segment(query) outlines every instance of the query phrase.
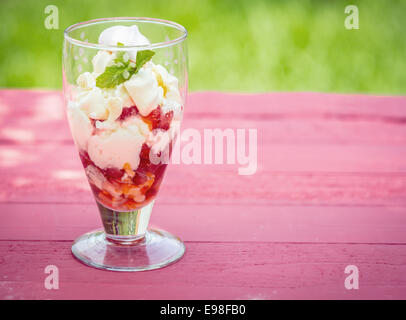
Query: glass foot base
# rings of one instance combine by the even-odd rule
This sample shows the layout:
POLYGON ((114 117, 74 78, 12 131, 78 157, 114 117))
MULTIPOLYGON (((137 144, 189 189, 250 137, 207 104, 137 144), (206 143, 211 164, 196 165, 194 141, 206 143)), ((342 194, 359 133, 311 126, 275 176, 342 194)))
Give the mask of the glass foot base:
POLYGON ((76 239, 72 246, 72 252, 75 257, 83 263, 96 268, 115 271, 140 271, 156 269, 164 267, 179 260, 183 255, 185 251, 184 243, 177 237, 163 230, 152 229, 148 229, 144 237, 129 244, 119 244, 107 240, 103 230, 98 230, 87 233, 76 239))

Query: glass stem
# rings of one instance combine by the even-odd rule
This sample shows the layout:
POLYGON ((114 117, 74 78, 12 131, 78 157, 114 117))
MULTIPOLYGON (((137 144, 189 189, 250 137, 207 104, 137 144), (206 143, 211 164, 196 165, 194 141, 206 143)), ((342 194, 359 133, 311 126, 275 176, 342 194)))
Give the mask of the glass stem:
POLYGON ((153 205, 153 202, 142 208, 126 212, 116 211, 105 206, 97 202, 102 221, 107 239, 113 242, 123 244, 130 244, 143 238, 145 234, 148 224, 153 205))

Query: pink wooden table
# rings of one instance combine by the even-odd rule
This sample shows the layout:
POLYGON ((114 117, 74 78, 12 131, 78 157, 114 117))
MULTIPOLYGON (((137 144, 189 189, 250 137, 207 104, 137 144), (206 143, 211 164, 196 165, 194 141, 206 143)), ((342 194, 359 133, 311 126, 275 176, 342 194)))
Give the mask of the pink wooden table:
POLYGON ((152 216, 152 224, 179 235, 186 242, 187 252, 182 261, 161 270, 137 273, 121 273, 97 270, 83 265, 72 257, 70 251, 72 240, 83 233, 100 227, 100 220, 67 126, 60 92, 46 91, 1 90, 0 98, 0 299, 118 298, 131 299, 287 299, 291 298, 354 299, 367 298, 406 299, 406 97, 387 97, 306 93, 284 93, 249 95, 216 93, 192 93, 188 102, 183 128, 258 128, 258 172, 250 176, 239 176, 234 165, 170 165, 152 216), (44 285, 46 265, 56 265, 59 269, 59 290, 46 290, 44 285), (344 285, 346 265, 356 265, 359 270, 359 290, 347 290, 344 285))

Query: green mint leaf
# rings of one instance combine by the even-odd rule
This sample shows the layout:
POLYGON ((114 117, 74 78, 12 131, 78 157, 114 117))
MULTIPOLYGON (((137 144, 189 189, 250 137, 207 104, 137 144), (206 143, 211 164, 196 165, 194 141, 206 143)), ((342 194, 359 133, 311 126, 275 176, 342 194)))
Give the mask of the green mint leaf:
POLYGON ((132 74, 131 69, 129 71, 127 66, 120 67, 115 65, 109 67, 108 68, 107 66, 104 72, 96 78, 96 86, 100 88, 111 88, 116 86, 120 84, 129 79, 129 78, 132 74), (126 76, 129 75, 126 79, 124 76, 126 76))
POLYGON ((124 65, 124 54, 127 52, 123 51, 117 51, 116 56, 115 60, 114 58, 114 63, 117 64, 123 63, 124 65))
POLYGON ((155 52, 148 50, 137 51, 136 62, 135 63, 129 59, 129 54, 124 51, 118 51, 114 60, 114 65, 106 67, 105 71, 96 78, 96 86, 100 88, 112 88, 126 81, 134 74, 138 73, 142 66, 151 59, 155 52))
MULTIPOLYGON (((122 61, 123 60, 123 56, 125 52, 126 51, 117 51, 116 53, 116 57, 114 61, 116 63, 118 63, 122 61)), ((117 46, 124 46, 124 44, 120 42, 117 42, 117 46)))
POLYGON ((135 73, 139 73, 138 72, 143 65, 150 60, 155 53, 154 51, 148 50, 137 51, 136 62, 135 73))

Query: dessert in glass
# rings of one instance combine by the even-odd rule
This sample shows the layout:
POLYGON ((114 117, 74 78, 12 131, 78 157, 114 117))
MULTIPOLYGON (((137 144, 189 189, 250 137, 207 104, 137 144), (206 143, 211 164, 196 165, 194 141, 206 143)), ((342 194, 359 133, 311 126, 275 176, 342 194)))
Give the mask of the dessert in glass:
POLYGON ((88 180, 99 210, 104 229, 87 233, 76 239, 72 247, 72 254, 82 262, 96 268, 119 271, 139 271, 160 268, 176 261, 183 256, 185 249, 183 242, 177 237, 163 230, 148 229, 150 215, 166 169, 173 144, 177 137, 182 119, 187 88, 187 70, 186 29, 175 22, 148 18, 105 18, 79 23, 66 29, 64 34, 63 65, 64 95, 70 129, 88 180))

